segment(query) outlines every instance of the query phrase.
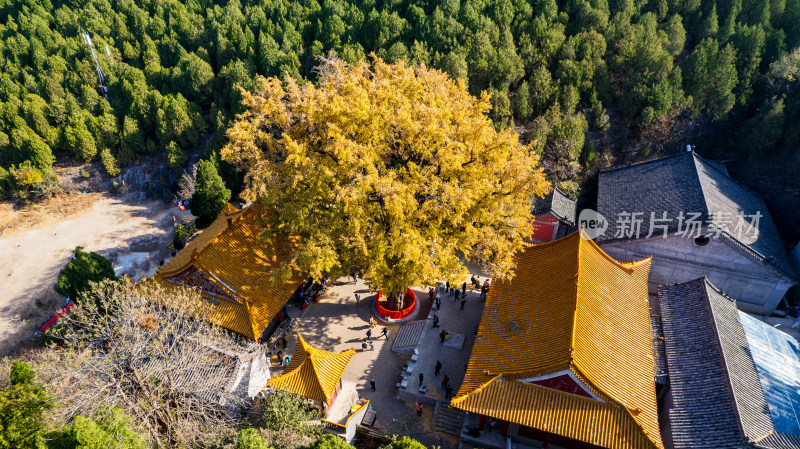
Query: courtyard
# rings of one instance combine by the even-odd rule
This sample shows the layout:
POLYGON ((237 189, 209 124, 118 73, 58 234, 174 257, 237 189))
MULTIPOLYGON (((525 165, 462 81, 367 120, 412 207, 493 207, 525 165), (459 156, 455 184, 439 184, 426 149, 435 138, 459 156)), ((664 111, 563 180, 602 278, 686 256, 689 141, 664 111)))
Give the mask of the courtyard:
MULTIPOLYGON (((295 328, 311 346, 338 353, 352 347, 357 350, 342 377, 342 383, 354 383, 360 397, 368 399, 377 417, 374 427, 383 433, 409 436, 425 444, 449 448, 458 446, 458 436, 434 427, 437 410, 448 408, 442 378, 447 375, 454 395, 460 387, 475 337, 474 332, 480 320, 484 303, 478 290, 468 290, 463 311, 460 302, 443 290, 435 290, 441 297, 441 311, 429 298, 427 288, 413 288, 420 305, 417 315, 408 323, 404 335, 411 332, 418 352, 412 363, 412 355, 391 351, 402 325, 386 323, 376 316, 372 304, 375 298, 361 278, 354 284, 349 278, 343 277, 331 283, 317 303, 312 303, 304 310, 292 307, 288 314, 299 321, 295 328), (370 316, 378 319, 378 325, 372 328, 373 349, 362 350, 362 345, 369 327, 370 316), (424 405, 422 415, 417 417, 414 402, 417 398, 424 405), (441 343, 439 333, 444 328, 451 336, 445 344, 441 343), (425 393, 420 392, 419 373, 424 375, 425 393), (435 377, 435 366, 438 360, 443 364, 440 374, 435 377), (439 328, 433 328, 432 314, 439 316, 439 328), (388 331, 388 339, 380 334, 384 326, 388 331), (377 391, 373 391, 369 383, 372 378, 375 382, 377 391), (404 373, 407 380, 405 388, 400 388, 404 373), (360 303, 356 304, 355 294, 360 296, 360 303)), ((293 332, 283 353, 289 356, 293 353, 297 335, 293 332)), ((482 282, 487 277, 477 272, 482 282)), ((278 361, 273 356, 273 369, 278 361)))

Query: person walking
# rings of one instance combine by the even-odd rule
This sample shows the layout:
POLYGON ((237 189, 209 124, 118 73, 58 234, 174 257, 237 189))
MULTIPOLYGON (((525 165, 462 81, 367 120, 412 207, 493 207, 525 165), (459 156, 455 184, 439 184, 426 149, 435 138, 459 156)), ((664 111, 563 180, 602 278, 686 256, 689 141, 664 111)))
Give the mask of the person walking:
POLYGON ((460 288, 456 288, 455 293, 455 295, 454 300, 458 300, 460 298, 460 294, 461 294, 460 288))
POLYGON ((449 387, 449 377, 446 375, 444 375, 444 377, 441 382, 441 386, 445 389, 448 385, 449 387))
POLYGON ((446 332, 447 331, 443 330, 439 333, 440 341, 443 344, 446 338, 446 332))
POLYGON ((381 334, 381 335, 385 336, 387 341, 388 341, 388 331, 386 327, 383 327, 381 334))
POLYGON ((429 289, 428 293, 429 295, 429 300, 431 300, 431 302, 434 298, 435 290, 433 286, 432 285, 429 289))
POLYGON ((433 319, 433 328, 438 328, 439 326, 438 324, 439 320, 438 315, 434 314, 433 319))
POLYGON ((354 294, 356 300, 357 306, 358 307, 360 307, 360 295, 357 293, 354 294))
POLYGON ((452 397, 452 392, 453 390, 451 386, 450 385, 446 385, 445 388, 446 396, 446 400, 450 400, 452 397))
POLYGON ((423 410, 423 405, 417 401, 416 400, 415 405, 416 411, 418 416, 422 416, 423 410))
POLYGON ((369 382, 373 392, 377 391, 376 390, 376 385, 374 380, 374 376, 373 378, 371 378, 370 382, 369 382))
POLYGON ((424 379, 424 375, 425 374, 421 373, 419 375, 419 386, 421 387, 423 383, 424 379))
POLYGON ((466 303, 466 297, 464 296, 462 296, 460 303, 460 310, 464 310, 464 307, 466 303))
POLYGON ((355 270, 351 270, 350 276, 353 280, 354 285, 356 283, 355 270))
POLYGON ((437 311, 440 311, 441 303, 441 298, 437 296, 435 300, 436 308, 437 306, 437 311))
POLYGON ((370 351, 374 350, 374 345, 372 341, 370 340, 368 343, 369 349, 370 351))
POLYGON ((441 361, 437 360, 435 367, 435 376, 438 376, 440 373, 441 369, 443 365, 442 365, 441 361))
POLYGON ((465 281, 462 286, 463 296, 466 296, 467 286, 467 282, 465 281))
POLYGON ((357 284, 359 276, 359 274, 357 271, 354 275, 354 282, 352 283, 357 284))
POLYGON ((367 340, 370 341, 371 341, 371 337, 372 333, 371 329, 372 328, 368 329, 366 333, 367 337, 367 340))
POLYGON ((283 359, 283 355, 282 351, 278 351, 277 354, 277 360, 279 361, 279 365, 282 364, 283 359))

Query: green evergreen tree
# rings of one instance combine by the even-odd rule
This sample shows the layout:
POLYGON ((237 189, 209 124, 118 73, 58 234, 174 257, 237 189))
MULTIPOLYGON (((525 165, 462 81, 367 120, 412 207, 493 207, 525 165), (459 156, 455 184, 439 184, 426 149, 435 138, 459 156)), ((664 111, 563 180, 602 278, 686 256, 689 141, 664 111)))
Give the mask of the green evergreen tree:
POLYGON ((231 191, 226 188, 212 161, 201 160, 198 164, 195 188, 195 192, 190 201, 190 209, 193 214, 198 217, 196 225, 199 229, 203 229, 209 226, 218 216, 227 202, 231 197, 231 191))

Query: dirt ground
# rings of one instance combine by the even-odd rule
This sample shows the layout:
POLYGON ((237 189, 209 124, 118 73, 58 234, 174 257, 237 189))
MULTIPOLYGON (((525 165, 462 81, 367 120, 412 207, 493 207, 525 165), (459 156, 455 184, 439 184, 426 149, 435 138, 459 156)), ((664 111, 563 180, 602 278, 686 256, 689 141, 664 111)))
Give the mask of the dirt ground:
POLYGON ((117 273, 137 277, 153 273, 162 261, 168 257, 170 251, 167 247, 172 238, 173 216, 179 221, 190 220, 191 214, 177 210, 176 205, 157 201, 137 201, 133 195, 115 197, 99 193, 65 195, 28 208, 16 210, 12 204, 0 203, 0 317, 0 356, 9 354, 32 343, 34 332, 48 319, 64 306, 66 299, 53 290, 60 270, 66 265, 75 246, 82 246, 85 250, 98 252, 110 259, 117 273))

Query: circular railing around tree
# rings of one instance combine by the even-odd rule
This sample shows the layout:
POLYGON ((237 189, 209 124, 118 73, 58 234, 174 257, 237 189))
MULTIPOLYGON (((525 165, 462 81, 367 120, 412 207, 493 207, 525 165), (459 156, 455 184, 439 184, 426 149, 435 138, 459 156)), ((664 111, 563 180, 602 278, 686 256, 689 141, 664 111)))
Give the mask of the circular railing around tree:
POLYGON ((406 296, 412 300, 409 302, 404 302, 404 307, 399 310, 392 310, 381 305, 380 300, 382 296, 382 291, 379 290, 376 296, 375 303, 375 308, 380 315, 392 319, 400 319, 409 315, 414 311, 416 304, 416 294, 408 287, 406 291, 406 296))

